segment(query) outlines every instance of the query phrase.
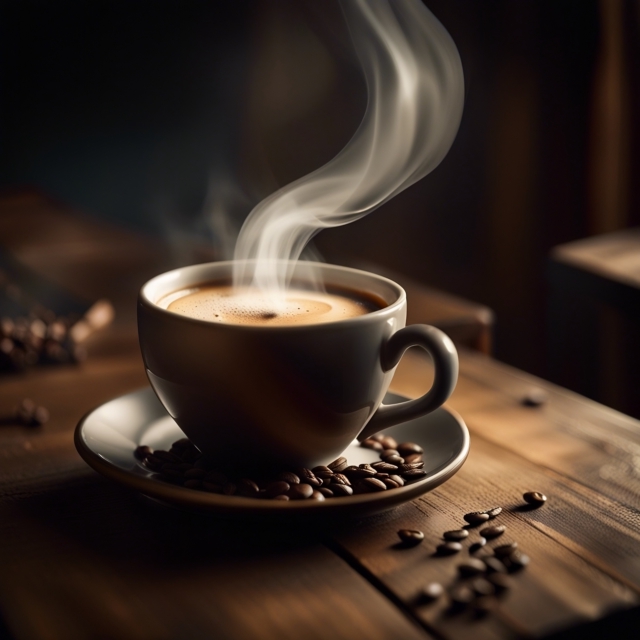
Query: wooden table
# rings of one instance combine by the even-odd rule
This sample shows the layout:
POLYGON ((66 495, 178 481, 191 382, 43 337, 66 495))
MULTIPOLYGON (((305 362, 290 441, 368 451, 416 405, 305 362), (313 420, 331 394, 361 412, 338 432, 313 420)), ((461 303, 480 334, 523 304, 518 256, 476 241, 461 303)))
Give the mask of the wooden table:
MULTIPOLYGON (((237 522, 161 507, 94 473, 78 456, 71 441, 74 427, 83 414, 100 403, 147 384, 136 343, 133 302, 139 281, 164 266, 157 247, 123 231, 64 217, 53 225, 51 203, 19 198, 0 206, 0 237, 22 260, 82 294, 109 295, 118 310, 117 322, 92 340, 89 359, 81 365, 42 369, 0 379, 0 412, 26 395, 50 408, 51 420, 43 429, 0 426, 0 637, 21 639, 128 638, 152 639, 177 638, 379 639, 540 637, 564 631, 563 637, 635 637, 640 587, 640 422, 501 364, 475 351, 462 348, 460 382, 448 405, 464 416, 472 434, 471 454, 461 471, 442 487, 394 511, 360 521, 302 525, 237 522), (469 612, 448 614, 445 599, 429 605, 419 599, 420 588, 430 581, 453 584, 460 557, 433 557, 443 531, 461 527, 463 513, 497 505, 506 509, 496 520, 509 528, 503 539, 516 540, 531 558, 530 566, 514 576, 514 585, 493 613, 479 619, 469 612), (415 527, 425 532, 425 542, 415 548, 398 548, 396 530, 415 527), (546 505, 533 511, 520 508, 522 492, 537 489, 550 497, 546 505), (549 401, 538 407, 523 406, 521 399, 533 389, 546 389, 549 401), (78 272, 77 263, 83 256, 87 266, 78 272)), ((411 396, 421 393, 431 366, 425 358, 409 352, 392 385, 396 391, 411 396)))

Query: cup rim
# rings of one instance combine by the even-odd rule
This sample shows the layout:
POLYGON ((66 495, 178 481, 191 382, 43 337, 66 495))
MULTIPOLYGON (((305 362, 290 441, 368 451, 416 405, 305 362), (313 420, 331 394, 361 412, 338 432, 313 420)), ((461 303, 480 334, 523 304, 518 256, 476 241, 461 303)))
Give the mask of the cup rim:
MULTIPOLYGON (((164 272, 155 276, 143 284, 138 295, 139 303, 166 317, 202 326, 219 327, 241 331, 267 331, 271 332, 284 331, 305 331, 320 329, 327 327, 363 324, 382 321, 394 315, 406 302, 406 292, 399 284, 390 279, 378 274, 351 267, 319 262, 303 261, 305 265, 319 268, 325 271, 335 271, 355 275, 376 281, 389 287, 396 292, 395 300, 382 308, 356 317, 340 319, 321 323, 301 325, 249 325, 226 323, 215 323, 176 313, 163 308, 151 299, 149 290, 158 285, 164 280, 171 280, 176 278, 178 274, 187 271, 199 272, 208 268, 230 268, 235 261, 231 260, 225 260, 184 266, 164 272)), ((207 280, 197 279, 193 284, 201 283, 207 280)), ((162 298, 172 291, 168 290, 162 293, 162 298)), ((189 286, 184 284, 173 291, 189 286)))

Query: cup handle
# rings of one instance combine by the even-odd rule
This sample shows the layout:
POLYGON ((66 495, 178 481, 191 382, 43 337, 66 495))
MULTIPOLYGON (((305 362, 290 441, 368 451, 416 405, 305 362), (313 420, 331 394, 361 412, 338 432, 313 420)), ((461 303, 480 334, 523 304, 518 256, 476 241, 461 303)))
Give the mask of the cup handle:
POLYGON ((442 331, 432 326, 417 324, 403 328, 391 336, 381 349, 381 366, 385 372, 394 368, 398 363, 407 349, 413 346, 419 346, 428 352, 434 360, 435 375, 433 384, 429 391, 419 398, 391 405, 381 404, 357 438, 360 442, 381 430, 396 424, 408 421, 426 414, 438 408, 449 398, 455 387, 458 375, 458 358, 457 351, 451 339, 442 331))

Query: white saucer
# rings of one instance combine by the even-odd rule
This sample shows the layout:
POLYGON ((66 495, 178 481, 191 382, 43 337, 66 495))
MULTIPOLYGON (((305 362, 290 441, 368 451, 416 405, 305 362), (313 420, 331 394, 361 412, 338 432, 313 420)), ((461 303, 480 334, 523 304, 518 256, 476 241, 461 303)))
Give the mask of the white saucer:
MULTIPOLYGON (((169 484, 154 477, 134 456, 134 449, 142 444, 158 449, 168 450, 173 442, 186 436, 166 412, 150 387, 116 398, 94 409, 81 420, 75 431, 75 445, 82 458, 97 471, 150 497, 177 506, 192 508, 222 515, 261 516, 270 514, 363 516, 393 508, 431 490, 446 481, 458 471, 466 459, 469 449, 469 434, 466 426, 460 417, 446 408, 441 408, 421 418, 387 429, 384 433, 391 435, 399 442, 413 441, 423 447, 426 475, 423 479, 399 488, 376 493, 359 494, 348 497, 332 498, 322 502, 313 500, 279 501, 220 495, 169 484)), ((369 463, 379 460, 375 451, 361 447, 354 441, 343 454, 351 464, 369 463)), ((389 393, 385 402, 395 402, 405 399, 389 393)))

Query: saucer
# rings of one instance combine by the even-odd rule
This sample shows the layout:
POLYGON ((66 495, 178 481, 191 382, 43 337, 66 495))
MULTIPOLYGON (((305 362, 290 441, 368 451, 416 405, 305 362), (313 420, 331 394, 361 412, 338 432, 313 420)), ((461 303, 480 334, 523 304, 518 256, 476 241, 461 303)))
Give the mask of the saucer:
MULTIPOLYGON (((383 433, 392 436, 399 442, 415 442, 423 448, 426 476, 419 481, 382 492, 359 494, 347 497, 331 498, 321 502, 313 500, 280 501, 214 494, 167 483, 157 478, 133 456, 138 445, 147 445, 154 449, 168 450, 173 442, 186 436, 167 413, 151 388, 144 388, 105 403, 87 414, 77 426, 74 439, 77 450, 85 461, 98 472, 151 498, 176 506, 204 511, 219 515, 260 516, 272 514, 338 516, 363 516, 391 509, 433 489, 453 476, 464 463, 469 451, 469 433, 462 419, 448 408, 441 408, 423 417, 386 429, 383 433)), ((355 440, 342 454, 353 465, 380 461, 376 452, 360 446, 355 440)), ((406 398, 393 394, 386 394, 385 403, 399 402, 406 398)))

